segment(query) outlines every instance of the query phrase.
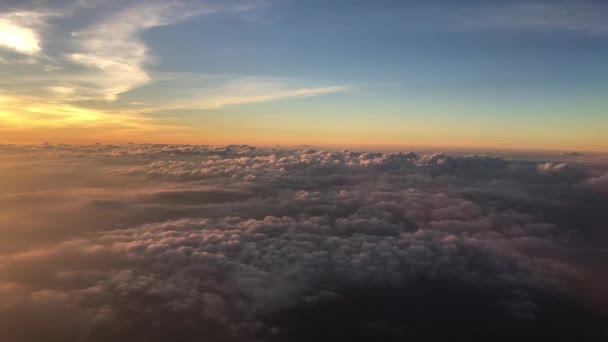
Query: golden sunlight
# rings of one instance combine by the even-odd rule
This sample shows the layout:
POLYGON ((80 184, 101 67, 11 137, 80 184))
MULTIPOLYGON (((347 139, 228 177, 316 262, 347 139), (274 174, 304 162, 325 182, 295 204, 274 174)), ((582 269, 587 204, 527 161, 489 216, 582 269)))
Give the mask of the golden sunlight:
POLYGON ((7 20, 0 19, 0 45, 14 50, 21 53, 28 54, 34 54, 40 51, 40 47, 37 35, 33 30, 19 26, 7 20))

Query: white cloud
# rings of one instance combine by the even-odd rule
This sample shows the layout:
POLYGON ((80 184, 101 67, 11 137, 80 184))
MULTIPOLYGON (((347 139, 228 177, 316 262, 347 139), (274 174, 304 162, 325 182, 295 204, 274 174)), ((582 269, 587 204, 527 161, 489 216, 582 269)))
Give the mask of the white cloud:
MULTIPOLYGON (((89 129, 117 129, 156 126, 144 117, 145 113, 176 109, 212 109, 232 105, 316 96, 348 90, 347 86, 333 85, 303 84, 297 80, 272 79, 260 77, 222 76, 220 82, 202 87, 190 73, 176 74, 169 80, 148 70, 154 53, 141 35, 152 28, 174 24, 199 16, 216 13, 242 14, 264 5, 256 1, 231 1, 227 2, 185 0, 181 1, 77 1, 58 2, 50 4, 21 3, 18 10, 0 4, 5 13, 0 15, 0 47, 11 51, 0 56, 0 89, 7 100, 0 104, 0 118, 4 119, 2 133, 9 134, 43 126, 52 128, 81 127, 84 122, 89 129), (143 98, 125 98, 124 93, 149 84, 155 86, 157 82, 167 82, 164 93, 175 92, 172 96, 150 96, 147 90, 142 90, 143 98)), ((175 126, 166 128, 181 130, 175 126)))
POLYGON ((28 28, 22 27, 4 19, 0 19, 0 45, 6 48, 8 48, 20 53, 31 55, 36 54, 41 50, 37 33, 33 30, 28 28))
POLYGON ((218 91, 218 94, 212 94, 207 99, 203 96, 195 107, 204 108, 221 108, 225 106, 252 103, 258 103, 283 99, 308 97, 339 92, 343 92, 350 89, 346 86, 305 87, 295 88, 291 87, 279 81, 272 81, 249 79, 244 79, 240 80, 235 80, 230 82, 218 91))
MULTIPOLYGON (((217 76, 223 80, 203 88, 199 87, 191 87, 186 91, 181 91, 184 87, 177 86, 169 81, 167 85, 166 98, 158 100, 150 99, 148 103, 148 108, 141 108, 141 112, 151 112, 182 109, 219 109, 227 106, 259 103, 289 99, 310 97, 349 91, 350 87, 342 85, 315 86, 292 84, 301 82, 291 80, 291 81, 275 78, 217 76), (180 91, 174 91, 170 89, 176 89, 180 91)), ((175 83, 179 86, 179 80, 175 83)))
POLYGON ((18 53, 28 55, 38 55, 42 50, 41 36, 39 31, 45 24, 45 20, 52 14, 44 12, 24 11, 13 11, 0 14, 0 46, 18 53))
POLYGON ((95 78, 94 91, 104 99, 112 101, 120 94, 151 81, 151 77, 145 69, 145 64, 149 61, 148 48, 139 35, 150 28, 171 24, 201 14, 214 11, 203 6, 192 7, 178 2, 148 2, 139 4, 115 14, 104 20, 72 34, 78 45, 78 52, 70 54, 69 58, 75 62, 97 71, 95 78))
MULTIPOLYGON (((70 59, 91 69, 98 71, 92 78, 101 98, 112 101, 116 100, 119 94, 151 82, 153 78, 146 69, 146 64, 150 62, 148 47, 140 36, 145 31, 155 27, 173 24, 196 16, 223 11, 246 11, 252 9, 252 5, 230 5, 220 6, 202 3, 174 2, 153 2, 140 4, 117 13, 102 21, 82 30, 72 33, 81 51, 69 55, 70 59)), ((312 87, 288 87, 282 82, 274 80, 247 78, 237 78, 229 81, 219 89, 200 89, 199 98, 178 98, 173 105, 165 105, 171 109, 182 108, 197 108, 201 109, 218 108, 228 105, 263 102, 286 98, 307 97, 336 92, 345 91, 348 87, 340 86, 312 87)), ((194 92, 189 88, 188 93, 194 92)))

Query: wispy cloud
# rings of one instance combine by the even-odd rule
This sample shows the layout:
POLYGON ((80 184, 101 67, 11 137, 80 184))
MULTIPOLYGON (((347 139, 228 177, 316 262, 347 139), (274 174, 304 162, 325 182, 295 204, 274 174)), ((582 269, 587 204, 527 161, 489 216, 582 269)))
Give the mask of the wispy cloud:
MULTIPOLYGON (((82 106, 55 100, 47 100, 29 96, 13 97, 0 95, 0 137, 3 141, 36 142, 60 137, 62 141, 90 141, 103 139, 130 140, 141 138, 148 134, 157 134, 162 131, 163 136, 179 136, 185 128, 165 123, 160 123, 136 111, 122 110, 113 110, 82 106)), ((56 89, 60 92, 65 91, 56 89)))
POLYGON ((303 98, 346 91, 350 88, 346 86, 332 86, 308 88, 296 88, 292 89, 274 85, 270 85, 270 89, 260 88, 256 89, 250 93, 247 88, 251 83, 241 84, 236 83, 229 86, 227 90, 231 90, 226 94, 221 94, 216 97, 212 97, 208 99, 202 99, 198 107, 203 109, 208 108, 220 108, 231 105, 254 103, 258 103, 270 101, 294 98, 303 98), (242 85, 246 88, 241 89, 242 85))
POLYGON ((604 1, 559 1, 538 1, 516 2, 486 5, 466 15, 461 16, 460 24, 464 29, 475 30, 498 29, 496 30, 507 29, 550 30, 576 32, 590 34, 608 34, 608 4, 604 1))
POLYGON ((216 7, 198 3, 164 2, 145 2, 125 9, 100 22, 72 34, 78 46, 76 52, 68 55, 69 59, 86 67, 91 71, 96 73, 95 84, 90 88, 91 96, 95 98, 100 97, 106 100, 116 100, 117 96, 122 93, 152 81, 144 66, 149 60, 147 44, 139 37, 143 32, 154 27, 169 25, 199 15, 211 13, 220 10, 216 7))
POLYGON ((225 78, 221 82, 203 87, 190 84, 169 98, 161 96, 157 99, 132 99, 125 95, 134 89, 164 81, 149 71, 155 55, 143 37, 144 33, 153 28, 175 24, 197 17, 222 13, 234 14, 240 17, 264 4, 258 1, 237 0, 231 1, 197 0, 155 1, 111 1, 79 0, 48 3, 24 2, 16 6, 0 4, 0 44, 0 116, 4 132, 9 125, 22 129, 26 127, 80 127, 85 126, 146 128, 155 126, 142 114, 167 109, 210 109, 233 105, 321 95, 347 90, 346 86, 308 84, 276 79, 243 77, 237 75, 225 78), (133 102, 142 104, 133 107, 133 102))
MULTIPOLYGON (((265 102, 317 96, 348 91, 352 88, 345 85, 329 85, 317 86, 305 84, 300 81, 263 77, 250 77, 216 76, 213 84, 191 88, 186 92, 167 92, 164 97, 157 100, 148 100, 139 112, 152 112, 172 110, 193 110, 220 109, 228 106, 261 103, 265 102)), ((179 80, 171 80, 166 88, 171 89, 183 89, 183 86, 175 86, 179 80)), ((184 78, 193 77, 198 78, 194 75, 183 75, 184 78)))
MULTIPOLYGON (((107 128, 116 127, 143 127, 145 120, 134 113, 129 113, 124 111, 114 112, 92 108, 88 108, 58 101, 52 100, 46 100, 34 97, 24 96, 18 97, 4 96, 0 96, 0 120, 2 123, 1 127, 8 131, 9 126, 14 126, 21 129, 40 128, 54 128, 71 126, 78 127, 83 127, 89 125, 100 125, 107 128)), ((58 89, 55 91, 67 91, 58 89)))

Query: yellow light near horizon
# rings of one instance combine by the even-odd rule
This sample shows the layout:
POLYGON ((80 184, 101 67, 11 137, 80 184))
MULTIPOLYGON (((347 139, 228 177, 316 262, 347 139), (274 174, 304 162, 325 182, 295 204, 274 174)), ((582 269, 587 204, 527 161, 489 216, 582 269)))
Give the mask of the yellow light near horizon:
POLYGON ((458 148, 521 148, 561 150, 604 151, 608 149, 607 140, 593 131, 585 130, 586 134, 561 134, 563 139, 556 141, 551 135, 557 128, 545 133, 533 128, 526 131, 507 130, 508 135, 498 131, 490 133, 492 126, 458 127, 452 124, 453 132, 442 126, 434 127, 412 120, 406 124, 398 122, 380 123, 370 126, 366 120, 354 121, 345 126, 328 120, 322 125, 313 120, 308 122, 290 119, 253 121, 247 124, 237 121, 222 125, 210 121, 196 125, 187 121, 161 122, 135 111, 107 110, 79 106, 51 99, 40 99, 22 96, 13 96, 6 94, 0 95, 0 142, 35 142, 39 141, 70 142, 140 142, 210 144, 294 145, 306 144, 310 145, 373 149, 386 147, 395 148, 402 146, 409 149, 417 147, 458 148))
POLYGON ((0 97, 0 124, 4 124, 4 126, 9 125, 20 125, 20 126, 25 124, 27 120, 24 116, 15 115, 14 112, 4 109, 1 105, 3 104, 2 101, 3 99, 0 97))
POLYGON ((93 108, 83 107, 72 104, 59 102, 52 99, 38 99, 30 97, 9 96, 5 94, 0 96, 0 143, 36 143, 42 141, 64 142, 75 143, 138 141, 149 141, 151 135, 166 137, 178 134, 182 127, 167 125, 160 125, 136 112, 122 111, 110 111, 93 108))
POLYGON ((102 116, 97 111, 85 109, 68 105, 49 105, 45 106, 31 106, 24 108, 25 111, 30 113, 45 114, 52 117, 56 120, 60 120, 59 123, 93 122, 100 120, 102 116))

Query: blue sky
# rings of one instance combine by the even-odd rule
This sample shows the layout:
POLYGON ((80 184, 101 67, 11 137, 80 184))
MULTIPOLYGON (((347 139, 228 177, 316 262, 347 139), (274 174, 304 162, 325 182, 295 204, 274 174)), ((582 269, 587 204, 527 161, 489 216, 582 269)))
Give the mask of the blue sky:
POLYGON ((42 135, 57 140, 90 138, 119 141, 129 137, 199 143, 270 143, 424 145, 608 150, 608 140, 602 132, 607 125, 608 55, 608 4, 604 1, 383 1, 99 1, 75 1, 16 1, 0 7, 0 72, 5 80, 0 83, 0 119, 6 119, 0 129, 11 140, 25 140, 42 135))

